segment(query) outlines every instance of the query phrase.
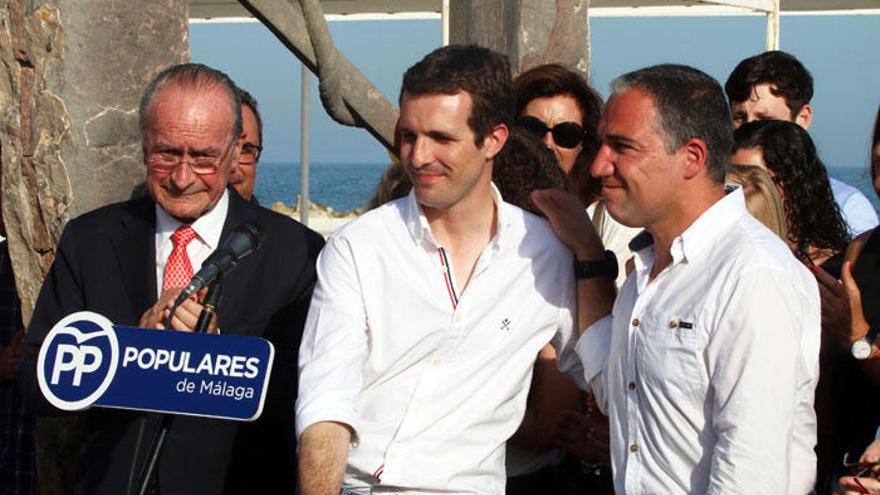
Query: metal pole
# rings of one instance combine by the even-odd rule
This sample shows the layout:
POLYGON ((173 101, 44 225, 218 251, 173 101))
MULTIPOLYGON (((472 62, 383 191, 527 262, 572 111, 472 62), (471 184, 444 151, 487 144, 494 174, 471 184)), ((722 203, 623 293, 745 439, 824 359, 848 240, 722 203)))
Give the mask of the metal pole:
POLYGON ((449 26, 450 4, 450 0, 442 0, 441 7, 441 46, 449 46, 449 26))
POLYGON ((780 44, 780 4, 779 0, 774 0, 772 11, 767 13, 767 25, 766 42, 765 47, 767 51, 779 50, 780 44))
POLYGON ((301 128, 300 143, 300 222, 304 225, 308 226, 308 221, 310 201, 309 196, 309 95, 309 80, 311 73, 304 64, 301 64, 301 105, 300 126, 301 128))

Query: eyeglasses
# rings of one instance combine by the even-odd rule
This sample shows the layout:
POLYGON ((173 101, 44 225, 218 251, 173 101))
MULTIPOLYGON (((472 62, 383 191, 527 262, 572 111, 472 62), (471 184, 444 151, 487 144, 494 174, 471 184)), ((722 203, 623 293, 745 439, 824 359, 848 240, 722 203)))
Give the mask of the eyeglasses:
POLYGON ((257 145, 250 143, 245 143, 242 147, 238 160, 239 164, 246 165, 251 165, 256 164, 259 159, 262 149, 261 145, 257 145))
POLYGON ((164 174, 172 172, 181 162, 186 162, 194 173, 198 175, 210 175, 216 173, 223 162, 227 157, 234 141, 226 149, 224 153, 220 156, 203 155, 184 157, 180 150, 174 149, 160 149, 148 152, 146 159, 148 166, 156 172, 164 174))
POLYGON ((538 118, 531 116, 524 116, 517 119, 517 124, 530 133, 539 138, 543 138, 548 131, 551 132, 554 142, 561 147, 566 148, 574 148, 583 142, 586 134, 582 126, 574 122, 563 122, 558 124, 551 128, 538 118))

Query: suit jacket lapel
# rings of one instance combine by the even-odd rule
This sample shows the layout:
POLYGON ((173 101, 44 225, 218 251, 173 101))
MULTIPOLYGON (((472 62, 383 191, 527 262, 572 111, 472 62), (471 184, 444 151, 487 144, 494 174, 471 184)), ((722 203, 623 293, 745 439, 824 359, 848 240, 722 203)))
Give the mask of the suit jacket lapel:
POLYGON ((157 292, 155 250, 155 206, 152 200, 148 198, 128 203, 126 213, 121 219, 122 227, 112 241, 116 259, 131 306, 131 310, 135 320, 139 319, 143 312, 155 302, 157 292))

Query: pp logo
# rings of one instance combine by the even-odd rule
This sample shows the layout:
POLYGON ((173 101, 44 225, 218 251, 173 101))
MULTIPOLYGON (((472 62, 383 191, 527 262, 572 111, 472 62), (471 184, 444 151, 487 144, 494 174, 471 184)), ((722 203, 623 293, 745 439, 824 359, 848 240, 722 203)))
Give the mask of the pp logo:
POLYGON ((51 405, 63 410, 78 410, 86 408, 100 398, 110 385, 116 372, 119 355, 119 345, 111 322, 105 317, 95 313, 84 311, 71 314, 59 321, 48 334, 42 346, 38 357, 37 374, 40 389, 51 405))

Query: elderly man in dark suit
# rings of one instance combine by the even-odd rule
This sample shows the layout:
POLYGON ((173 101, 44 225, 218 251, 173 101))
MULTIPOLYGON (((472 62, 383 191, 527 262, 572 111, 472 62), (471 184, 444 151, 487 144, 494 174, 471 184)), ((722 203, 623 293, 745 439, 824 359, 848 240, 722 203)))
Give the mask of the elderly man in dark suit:
MULTIPOLYGON (((60 318, 77 310, 90 310, 106 316, 115 324, 159 328, 182 285, 233 229, 248 220, 262 225, 266 234, 261 249, 245 259, 227 279, 217 325, 223 333, 265 337, 274 344, 276 356, 262 418, 251 424, 180 416, 175 418, 151 484, 152 494, 291 493, 295 484, 295 442, 293 421, 298 348, 303 324, 315 279, 314 262, 324 242, 319 235, 290 219, 246 202, 227 184, 230 170, 240 151, 241 103, 228 76, 199 64, 186 64, 165 69, 146 88, 140 109, 146 182, 150 197, 106 206, 69 222, 62 236, 54 264, 43 286, 30 327, 22 367, 24 389, 45 410, 52 410, 40 397, 35 376, 36 357, 45 335, 60 318)), ((93 408, 80 415, 82 436, 73 492, 85 494, 135 493, 147 452, 159 425, 155 414, 93 408)), ((174 330, 192 332, 202 305, 191 298, 180 307, 171 323, 174 330)))

